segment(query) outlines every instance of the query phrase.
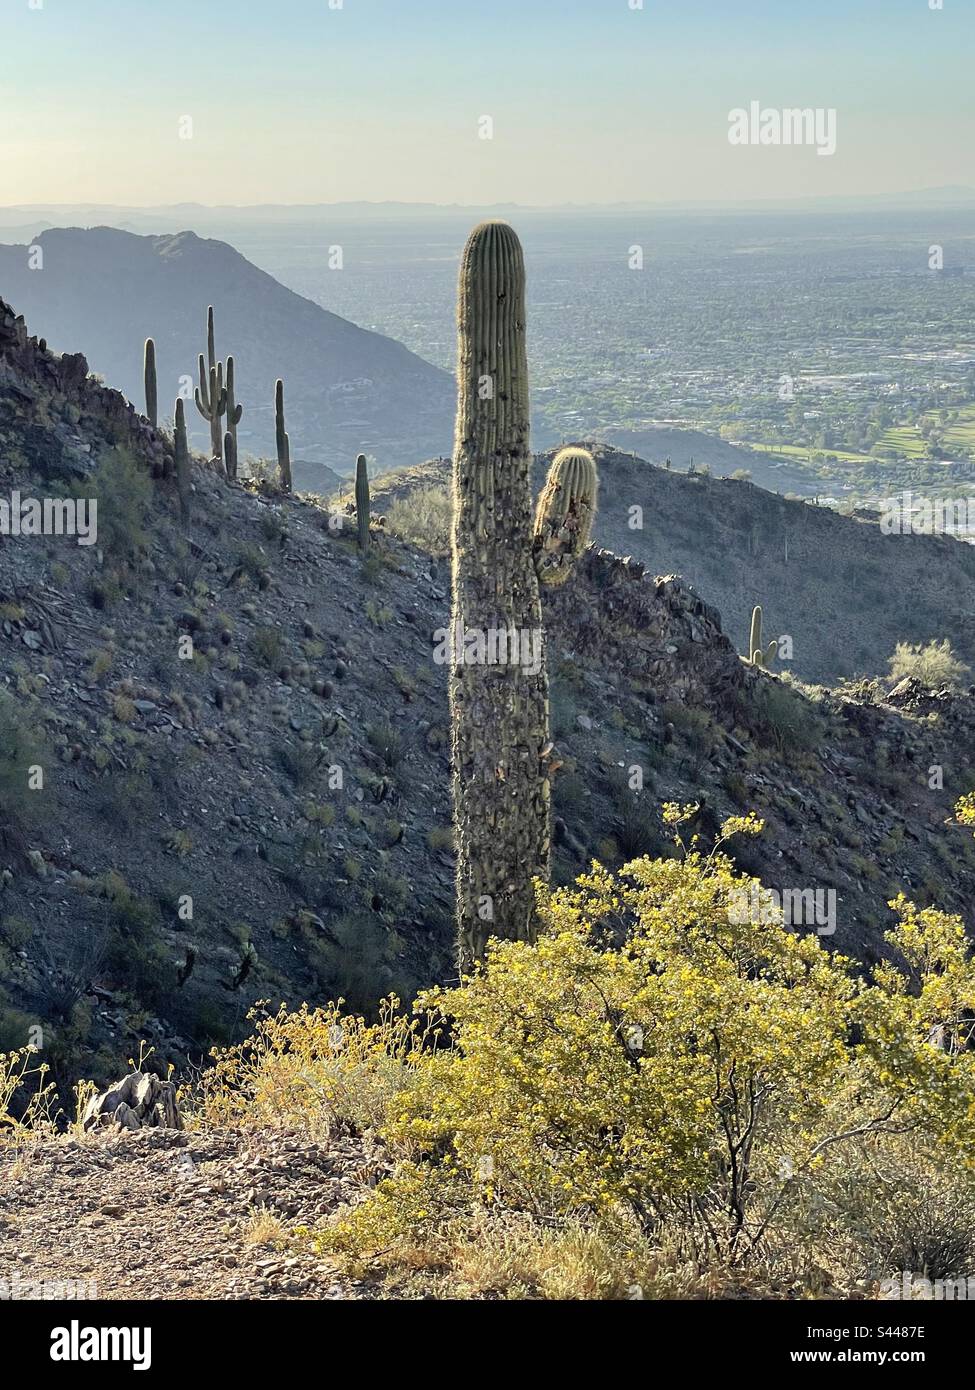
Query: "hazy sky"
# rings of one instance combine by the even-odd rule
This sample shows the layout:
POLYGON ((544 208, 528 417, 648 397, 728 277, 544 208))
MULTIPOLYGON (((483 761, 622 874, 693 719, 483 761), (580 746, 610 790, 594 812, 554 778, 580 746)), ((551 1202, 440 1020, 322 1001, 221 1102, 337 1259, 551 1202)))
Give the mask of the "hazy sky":
POLYGON ((307 202, 363 199, 477 203, 760 198, 886 192, 975 181, 974 0, 943 0, 943 10, 929 9, 930 0, 642 0, 531 0, 342 0, 341 9, 321 0, 35 0, 0 0, 0 201, 5 202, 307 202), (732 147, 728 141, 728 113, 755 100, 767 107, 837 108, 837 151, 829 158, 808 147, 732 147), (493 117, 494 139, 478 139, 479 117, 493 117), (179 121, 193 119, 193 139, 179 139, 179 121))

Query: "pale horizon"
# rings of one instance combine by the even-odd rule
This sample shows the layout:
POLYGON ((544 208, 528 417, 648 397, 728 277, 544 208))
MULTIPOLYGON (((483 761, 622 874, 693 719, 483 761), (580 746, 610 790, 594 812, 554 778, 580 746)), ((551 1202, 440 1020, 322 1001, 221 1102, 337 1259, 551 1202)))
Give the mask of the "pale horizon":
POLYGON ((500 0, 485 12, 438 0, 345 0, 335 9, 319 0, 291 0, 270 16, 243 12, 228 0, 214 0, 204 13, 190 0, 171 0, 162 17, 113 0, 90 0, 79 13, 58 0, 5 0, 0 21, 6 63, 2 96, 4 195, 8 205, 247 206, 372 202, 459 206, 786 201, 805 198, 895 197, 908 190, 969 184, 975 113, 961 113, 957 93, 969 87, 967 55, 975 49, 975 13, 951 2, 933 11, 925 0, 863 0, 854 11, 840 0, 822 0, 815 15, 788 11, 774 0, 748 0, 732 9, 716 0, 699 0, 672 10, 636 0, 500 0), (826 159, 807 146, 729 145, 729 112, 754 102, 765 108, 835 110, 837 148, 826 159), (485 115, 493 122, 492 139, 481 138, 485 115))

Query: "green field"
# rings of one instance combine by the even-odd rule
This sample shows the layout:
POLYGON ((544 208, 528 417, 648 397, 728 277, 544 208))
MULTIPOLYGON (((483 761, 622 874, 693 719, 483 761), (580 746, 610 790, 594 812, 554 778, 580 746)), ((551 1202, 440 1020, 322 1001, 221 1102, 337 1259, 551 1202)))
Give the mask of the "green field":
POLYGON ((745 447, 763 452, 770 457, 790 461, 813 463, 813 454, 826 454, 840 462, 861 463, 876 463, 878 460, 869 455, 838 449, 821 450, 803 446, 783 445, 768 445, 758 442, 743 442, 745 447))
POLYGON ((878 447, 895 449, 903 458, 916 458, 925 456, 927 447, 926 442, 916 427, 889 428, 878 440, 878 447))
MULTIPOLYGON (((958 411, 958 419, 945 430, 944 437, 944 442, 947 447, 965 450, 975 450, 975 404, 964 407, 958 411)), ((931 419, 937 419, 932 415, 931 419)))

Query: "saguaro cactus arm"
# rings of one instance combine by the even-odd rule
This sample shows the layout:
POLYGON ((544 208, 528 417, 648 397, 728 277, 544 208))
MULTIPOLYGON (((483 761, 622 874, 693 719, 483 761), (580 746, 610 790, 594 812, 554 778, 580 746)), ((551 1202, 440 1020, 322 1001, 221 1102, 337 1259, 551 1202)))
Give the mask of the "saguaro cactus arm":
POLYGON ((589 543, 596 508, 597 474, 593 456, 585 449, 569 447, 560 451, 553 460, 536 512, 533 537, 535 567, 540 581, 547 585, 560 585, 566 581, 589 543))

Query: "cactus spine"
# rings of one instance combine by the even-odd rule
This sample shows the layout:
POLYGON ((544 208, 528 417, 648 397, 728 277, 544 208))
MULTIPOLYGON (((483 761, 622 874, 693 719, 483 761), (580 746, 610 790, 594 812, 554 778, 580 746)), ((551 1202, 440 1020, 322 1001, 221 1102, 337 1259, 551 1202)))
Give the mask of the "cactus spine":
POLYGON ((764 651, 762 647, 762 610, 760 606, 754 606, 751 621, 749 647, 749 663, 766 670, 777 654, 777 642, 773 640, 764 651))
POLYGON ((158 424, 156 363, 155 356, 155 346, 152 338, 147 338, 144 347, 144 379, 146 406, 146 417, 154 427, 158 424))
POLYGON ((588 546, 596 507, 597 481, 596 467, 591 454, 585 449, 570 447, 561 450, 554 459, 536 511, 533 542, 536 573, 541 583, 548 585, 561 585, 569 576, 575 563, 588 546))
POLYGON ((367 460, 365 455, 359 454, 356 459, 355 498, 358 533, 358 546, 360 551, 364 552, 368 551, 370 540, 370 499, 367 460))
POLYGON ((181 512, 185 521, 189 515, 191 490, 190 473, 191 468, 185 421, 184 403, 182 398, 177 398, 175 408, 174 453, 176 480, 181 512))
POLYGON ((277 379, 275 390, 275 422, 277 457, 281 489, 289 494, 292 490, 292 480, 290 450, 290 441, 285 425, 283 380, 277 379))
POLYGON ((210 305, 207 318, 207 359, 205 365, 202 353, 199 358, 199 371, 200 383, 195 394, 196 404, 201 415, 210 422, 211 442, 211 456, 219 461, 222 457, 222 437, 221 418, 227 407, 227 397, 224 385, 223 364, 217 362, 215 351, 214 312, 210 305))
POLYGON ((531 941, 536 933, 533 879, 548 879, 550 850, 549 711, 539 581, 535 566, 530 472, 528 379, 525 340, 525 275, 522 248, 510 225, 488 221, 473 230, 462 255, 458 296, 458 406, 453 460, 452 615, 449 642, 454 819, 457 861, 456 885, 459 965, 465 971, 483 956, 489 936, 531 941), (505 638, 505 655, 491 661, 487 644, 505 638))
POLYGON ((226 397, 227 431, 225 437, 224 461, 227 477, 234 480, 237 475, 237 427, 242 416, 242 406, 236 402, 235 389, 235 363, 233 355, 227 357, 225 387, 226 397), (232 457, 226 446, 226 437, 232 438, 232 457))

